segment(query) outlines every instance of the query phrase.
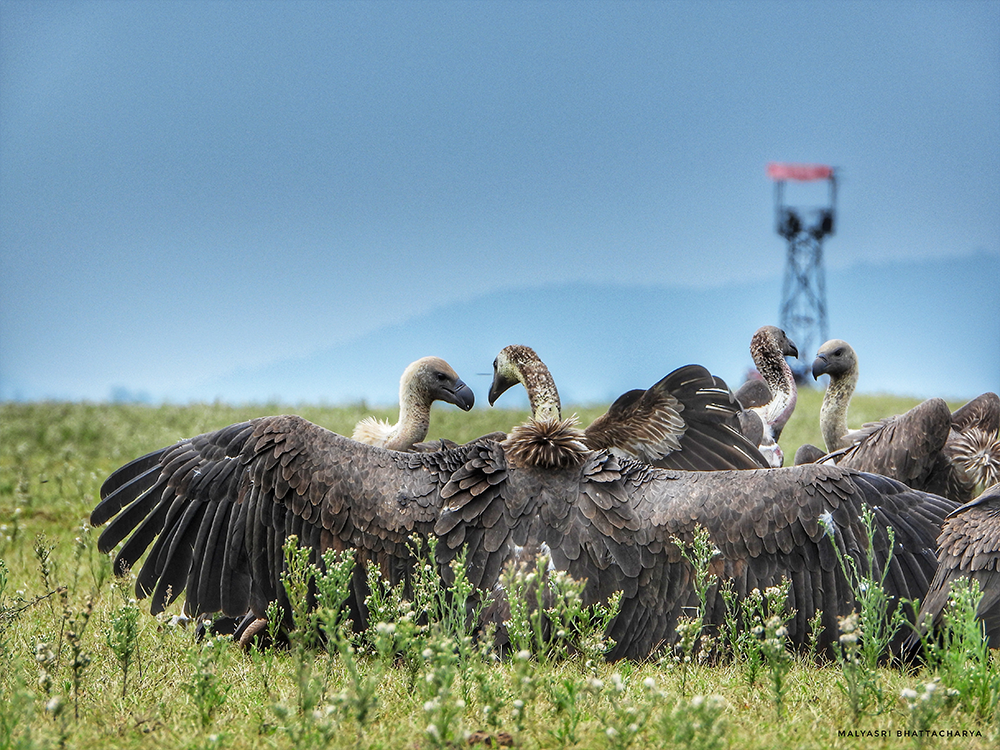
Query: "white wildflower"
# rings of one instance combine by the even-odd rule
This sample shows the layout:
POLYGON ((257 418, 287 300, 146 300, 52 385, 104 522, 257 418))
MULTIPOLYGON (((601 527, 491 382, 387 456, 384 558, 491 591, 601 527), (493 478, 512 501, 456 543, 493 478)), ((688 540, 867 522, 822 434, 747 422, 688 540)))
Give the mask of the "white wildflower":
POLYGON ((618 694, 624 691, 625 687, 623 679, 619 673, 614 673, 611 678, 614 689, 618 694))

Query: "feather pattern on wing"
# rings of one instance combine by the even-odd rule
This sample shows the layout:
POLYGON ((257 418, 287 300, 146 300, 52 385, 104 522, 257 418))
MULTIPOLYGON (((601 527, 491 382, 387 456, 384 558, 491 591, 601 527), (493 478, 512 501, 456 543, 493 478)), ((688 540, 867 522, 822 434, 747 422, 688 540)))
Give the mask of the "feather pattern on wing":
MULTIPOLYGON (((977 615, 984 625, 986 637, 991 648, 1000 647, 1000 484, 994 484, 972 501, 956 509, 944 523, 938 539, 939 566, 922 604, 919 619, 920 626, 939 628, 945 618, 952 584, 961 576, 978 582, 982 596, 977 607, 977 615)), ((909 645, 916 647, 918 642, 915 636, 909 645)))
MULTIPOLYGON (((406 579, 413 564, 408 538, 437 536, 439 572, 448 581, 450 561, 466 546, 469 578, 486 596, 496 588, 503 566, 525 550, 547 550, 555 567, 585 581, 584 603, 592 604, 622 590, 623 608, 608 631, 617 644, 611 658, 643 658, 674 640, 677 616, 694 601, 690 567, 676 545, 689 543, 698 523, 705 527, 721 555, 712 564, 723 580, 732 580, 740 596, 788 577, 793 581, 791 605, 799 611, 789 629, 793 643, 806 643, 805 623, 815 607, 824 611, 825 643, 835 636, 835 618, 854 607, 831 545, 860 560, 867 542, 859 521, 863 508, 877 509, 876 559, 888 559, 887 528, 897 529, 888 593, 894 597, 922 597, 936 565, 933 545, 941 522, 956 504, 877 476, 829 466, 747 471, 687 472, 660 469, 603 451, 577 451, 579 461, 556 467, 511 464, 505 443, 487 440, 433 453, 399 453, 357 443, 293 416, 265 417, 189 439, 136 460, 108 477, 92 519, 110 522, 98 543, 107 552, 126 539, 115 560, 115 572, 138 565, 137 595, 151 597, 154 612, 185 591, 187 613, 263 614, 271 600, 287 605, 281 582, 283 542, 294 532, 309 549, 314 563, 328 549, 353 551, 363 566, 377 566, 391 582, 406 579)), ((710 624, 718 624, 724 610, 718 589, 713 587, 710 624)), ((348 604, 364 621, 363 587, 348 604)))

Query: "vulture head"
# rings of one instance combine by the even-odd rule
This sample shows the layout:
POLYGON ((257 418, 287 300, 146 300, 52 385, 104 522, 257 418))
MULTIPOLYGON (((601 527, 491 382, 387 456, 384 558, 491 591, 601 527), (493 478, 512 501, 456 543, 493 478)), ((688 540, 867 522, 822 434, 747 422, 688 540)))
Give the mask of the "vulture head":
POLYGON ((830 376, 830 381, 823 399, 820 414, 820 424, 827 451, 834 451, 845 447, 856 440, 858 436, 850 433, 847 424, 847 410, 858 380, 859 371, 857 355, 848 343, 838 338, 826 342, 820 347, 812 366, 814 380, 825 374, 830 376))
MULTIPOLYGON (((758 328, 751 339, 750 350, 753 361, 769 392, 769 401, 750 407, 762 423, 760 436, 757 440, 760 449, 771 467, 782 467, 784 456, 778 442, 784 427, 792 415, 797 402, 797 388, 793 371, 784 358, 788 356, 798 357, 798 349, 781 328, 769 325, 758 328)), ((756 436, 756 431, 753 427, 753 421, 748 414, 742 421, 745 434, 756 436)), ((764 398, 762 393, 757 400, 764 398)))
POLYGON ((490 405, 494 405, 499 396, 516 384, 521 383, 525 388, 529 396, 533 420, 561 420, 561 405, 557 389, 549 371, 532 348, 521 345, 510 345, 500 351, 493 363, 494 374, 488 397, 490 405))
POLYGON ((400 414, 396 425, 368 416, 357 423, 352 436, 356 441, 393 450, 407 452, 420 449, 416 445, 425 439, 429 428, 431 404, 435 401, 442 401, 453 404, 465 411, 471 410, 475 402, 474 394, 447 362, 438 357, 425 357, 414 362, 407 367, 400 380, 400 414))
POLYGON ((775 326, 768 325, 760 328, 756 331, 751 341, 751 352, 758 350, 776 354, 782 357, 787 356, 798 357, 799 355, 796 345, 788 337, 784 330, 775 326))
POLYGON ((400 384, 400 401, 403 402, 411 391, 428 404, 434 401, 443 401, 457 406, 464 411, 469 411, 474 406, 475 400, 474 393, 460 378, 454 369, 443 359, 431 356, 420 359, 409 365, 404 372, 400 384))
POLYGON ((823 344, 818 351, 812 366, 812 374, 815 379, 824 374, 830 375, 832 380, 836 380, 846 375, 851 374, 857 375, 858 365, 856 354, 851 346, 842 340, 834 339, 823 344))
POLYGON ((504 444, 508 462, 514 467, 565 468, 578 465, 587 453, 583 432, 579 429, 576 417, 562 420, 560 399, 550 371, 531 348, 521 345, 510 345, 501 350, 494 362, 494 376, 489 393, 491 407, 501 394, 517 383, 523 384, 528 394, 533 417, 526 423, 516 426, 511 430, 504 444))

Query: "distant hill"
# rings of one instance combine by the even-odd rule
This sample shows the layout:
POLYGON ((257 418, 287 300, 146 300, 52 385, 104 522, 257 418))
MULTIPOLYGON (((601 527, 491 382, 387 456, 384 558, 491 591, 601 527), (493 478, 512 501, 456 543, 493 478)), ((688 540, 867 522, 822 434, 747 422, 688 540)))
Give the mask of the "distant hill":
MULTIPOLYGON (((274 400, 289 402, 393 404, 397 397, 399 376, 410 361, 432 353, 446 358, 475 391, 480 405, 485 405, 492 360, 502 347, 513 342, 531 345, 551 368, 565 403, 605 403, 631 387, 647 387, 671 370, 687 363, 701 363, 736 387, 752 364, 748 353, 749 338, 760 325, 777 324, 781 279, 776 279, 703 289, 570 283, 508 290, 453 304, 299 359, 292 359, 202 384, 189 395, 193 399, 220 399, 230 402, 274 400)), ((862 368, 860 391, 961 398, 1000 388, 1000 259, 984 253, 962 259, 866 265, 826 273, 830 336, 848 340, 859 353, 862 368)), ((512 407, 526 403, 520 393, 510 394, 501 403, 512 407)), ((818 342, 800 354, 811 363, 818 342)))

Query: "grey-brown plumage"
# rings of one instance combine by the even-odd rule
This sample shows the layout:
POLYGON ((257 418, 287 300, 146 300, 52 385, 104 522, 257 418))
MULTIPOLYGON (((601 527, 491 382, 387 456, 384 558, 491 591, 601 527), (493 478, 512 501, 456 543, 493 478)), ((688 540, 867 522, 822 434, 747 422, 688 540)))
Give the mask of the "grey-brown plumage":
POLYGON ((380 446, 391 450, 412 451, 426 436, 429 429, 431 404, 438 400, 453 404, 468 412, 474 405, 475 399, 472 391, 445 360, 438 357, 424 357, 410 364, 401 376, 399 394, 399 417, 395 425, 369 416, 357 423, 353 435, 354 439, 367 444, 380 446))
MULTIPOLYGON (((355 427, 351 438, 359 442, 396 451, 413 452, 438 450, 455 443, 442 439, 427 443, 423 442, 429 430, 431 407, 435 401, 444 401, 455 405, 467 412, 474 406, 475 398, 472 391, 444 359, 434 356, 419 358, 406 367, 400 379, 399 396, 399 417, 395 424, 372 417, 361 419, 355 427)), ((218 634, 235 634, 243 646, 265 633, 267 618, 255 616, 252 611, 240 618, 216 617, 211 624, 212 631, 218 634)), ((205 623, 199 622, 198 627, 203 628, 205 623)))
POLYGON ((770 388, 759 378, 752 378, 745 381, 737 390, 734 395, 741 408, 739 416, 739 422, 741 431, 750 442, 759 447, 763 438, 763 422, 760 416, 752 409, 768 404, 771 399, 770 388))
POLYGON ((830 340, 820 348, 812 368, 814 378, 827 373, 830 377, 830 383, 824 396, 820 417, 821 429, 829 454, 820 460, 892 477, 918 489, 946 496, 961 503, 972 499, 976 482, 990 474, 975 467, 977 459, 982 466, 990 463, 974 445, 974 431, 983 428, 994 433, 1000 418, 1000 401, 994 393, 984 394, 953 414, 943 399, 935 398, 924 401, 905 413, 867 424, 855 431, 847 428, 847 410, 858 380, 858 361, 855 351, 843 340, 830 340))
POLYGON ((794 466, 818 462, 825 458, 828 454, 824 451, 816 446, 809 444, 803 444, 798 447, 794 456, 794 466))
POLYGON ((782 430, 793 412, 797 401, 797 387, 793 373, 785 358, 786 356, 798 357, 798 350, 782 329, 774 326, 762 326, 751 337, 750 350, 752 358, 763 382, 767 386, 768 398, 761 404, 762 392, 749 390, 756 386, 747 386, 736 394, 747 413, 743 419, 744 429, 748 434, 756 436, 759 431, 758 446, 771 467, 781 467, 784 462, 783 453, 778 443, 782 430), (747 425, 754 415, 761 425, 747 425))
POLYGON ((994 484, 974 500, 955 510, 944 523, 938 542, 939 565, 928 592, 922 603, 919 620, 923 627, 940 628, 945 617, 952 584, 961 576, 978 581, 982 596, 977 609, 977 615, 984 625, 990 648, 1000 648, 1000 484, 994 484))
POLYGON ((951 429, 945 445, 945 452, 953 461, 962 466, 970 480, 977 488, 982 489, 1000 482, 1000 397, 996 393, 986 392, 953 413, 951 429))
MULTIPOLYGON (((362 566, 376 565, 389 582, 406 578, 413 563, 406 543, 411 534, 439 537, 438 560, 442 577, 450 576, 448 565, 465 545, 469 580, 482 592, 494 591, 504 564, 525 550, 547 550, 554 567, 586 582, 583 599, 589 605, 622 590, 622 608, 607 632, 617 642, 611 658, 643 658, 675 639, 676 618, 695 601, 690 568, 673 539, 690 544, 697 524, 705 527, 718 551, 711 570, 732 583, 739 596, 779 582, 783 576, 791 580, 789 637, 796 644, 807 643, 807 621, 815 610, 823 611, 823 645, 836 636, 835 617, 849 613, 855 604, 838 566, 832 545, 861 562, 868 542, 859 519, 866 506, 875 514, 874 558, 884 564, 889 553, 887 528, 895 529, 895 548, 885 588, 891 597, 922 598, 936 566, 933 545, 943 519, 956 505, 885 478, 827 465, 752 471, 682 472, 660 469, 603 451, 579 451, 575 463, 557 468, 512 465, 503 442, 481 441, 434 453, 399 453, 357 443, 293 416, 264 417, 188 439, 130 462, 107 478, 90 520, 96 526, 108 523, 98 542, 105 553, 124 541, 113 563, 116 573, 137 565, 136 595, 150 598, 154 612, 185 591, 188 613, 262 614, 275 599, 289 612, 281 582, 283 541, 295 533, 317 563, 323 550, 353 550, 362 566)), ((708 624, 719 625, 725 610, 717 585, 709 592, 708 624)), ((356 623, 364 624, 363 591, 356 591, 350 603, 356 623)))
MULTIPOLYGON (((767 466, 757 449, 741 432, 738 420, 740 408, 724 382, 696 364, 677 369, 646 390, 632 390, 619 397, 607 411, 576 436, 576 443, 554 444, 551 454, 542 453, 540 447, 548 442, 546 435, 556 430, 554 426, 544 426, 551 422, 563 425, 556 433, 565 436, 567 429, 576 427, 576 421, 567 424, 562 418, 558 390, 549 370, 535 352, 527 346, 513 345, 501 350, 494 362, 494 378, 488 395, 491 406, 501 394, 517 383, 523 384, 528 394, 533 420, 512 430, 506 447, 519 455, 518 445, 531 446, 532 460, 544 458, 555 461, 564 447, 579 450, 609 450, 659 467, 687 470, 749 469, 767 466)), ((557 460, 573 462, 569 454, 557 460)))

